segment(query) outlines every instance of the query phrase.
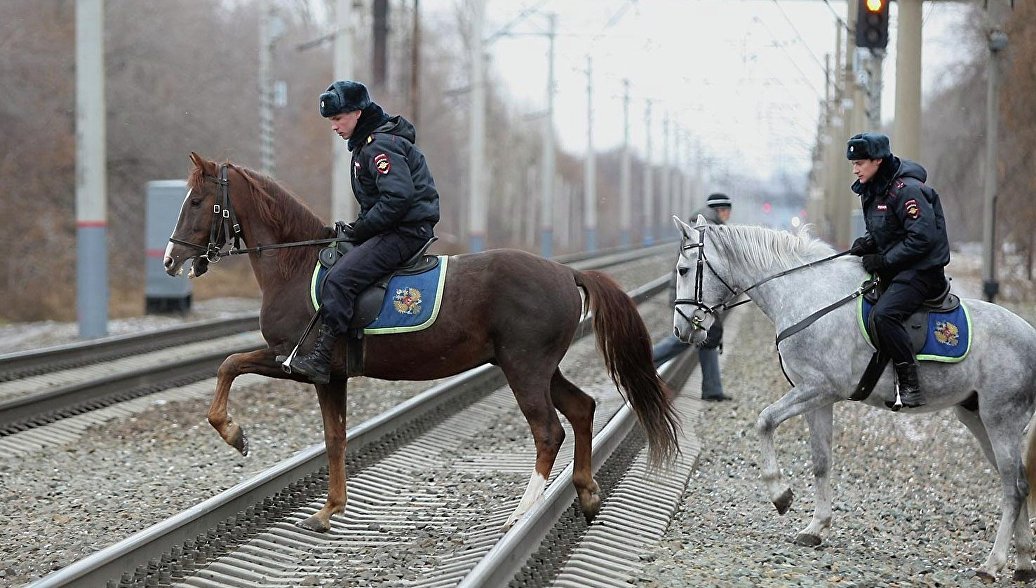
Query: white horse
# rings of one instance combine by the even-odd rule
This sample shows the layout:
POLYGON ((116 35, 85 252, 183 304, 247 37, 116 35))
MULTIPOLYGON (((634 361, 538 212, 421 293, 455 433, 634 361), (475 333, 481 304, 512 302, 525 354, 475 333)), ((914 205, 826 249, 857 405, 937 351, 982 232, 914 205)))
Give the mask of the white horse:
MULTIPOLYGON (((922 362, 919 374, 928 404, 911 412, 953 408, 957 418, 971 431, 1000 475, 1002 491, 1001 517, 991 553, 976 573, 985 580, 994 580, 1007 561, 1007 551, 1013 531, 1017 555, 1014 579, 1026 581, 1036 579, 1033 563, 1033 536, 1026 501, 1031 486, 1036 486, 1036 444, 1030 423, 1036 391, 1036 328, 1004 308, 981 300, 964 300, 970 312, 972 343, 967 359, 958 363, 922 362)), ((774 322, 778 333, 858 289, 869 276, 856 258, 834 259, 766 280, 781 272, 833 256, 832 247, 808 235, 751 226, 707 225, 700 215, 693 227, 673 217, 684 238, 678 264, 677 303, 674 321, 675 336, 688 343, 701 344, 718 308, 728 306, 743 292, 774 322)), ((786 374, 794 387, 761 412, 755 425, 761 441, 762 475, 769 497, 781 515, 788 511, 794 495, 781 476, 773 440, 776 427, 793 416, 804 415, 808 424, 816 484, 816 507, 810 524, 797 535, 796 543, 817 546, 832 520, 830 475, 833 403, 849 399, 874 350, 859 332, 855 304, 843 304, 823 316, 802 331, 781 341, 778 348, 786 374)), ((891 368, 884 373, 866 402, 881 409, 896 396, 891 368)))

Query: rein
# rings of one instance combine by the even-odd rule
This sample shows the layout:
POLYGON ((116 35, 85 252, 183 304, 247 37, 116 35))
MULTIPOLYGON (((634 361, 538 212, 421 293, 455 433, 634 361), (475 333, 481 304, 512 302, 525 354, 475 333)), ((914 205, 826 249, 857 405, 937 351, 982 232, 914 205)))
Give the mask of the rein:
MULTIPOLYGON (((705 226, 695 227, 699 232, 699 239, 697 243, 682 244, 682 251, 697 249, 695 290, 693 299, 676 299, 675 304, 675 312, 699 329, 708 314, 717 315, 718 311, 724 311, 752 301, 749 298, 730 304, 733 300, 753 289, 777 278, 830 261, 849 254, 848 250, 770 275, 740 291, 734 289, 722 278, 709 262, 705 254, 705 226), (704 267, 707 267, 732 295, 725 300, 711 307, 703 303, 702 280, 704 267), (691 306, 703 311, 703 316, 696 316, 693 311, 690 318, 680 309, 680 304, 691 306)), ((776 339, 776 344, 806 328, 821 317, 838 307, 868 292, 877 286, 879 280, 875 277, 863 284, 848 295, 810 315, 779 333, 776 339)))
POLYGON ((190 247, 203 252, 206 259, 211 263, 217 263, 222 257, 251 253, 260 253, 265 250, 335 243, 344 239, 338 238, 321 239, 265 245, 261 244, 250 248, 241 248, 241 227, 234 212, 230 198, 228 172, 228 164, 220 164, 217 178, 205 178, 219 184, 219 199, 222 203, 213 204, 213 216, 208 244, 205 246, 170 237, 169 242, 190 247), (233 236, 233 246, 227 251, 221 250, 229 241, 233 236))

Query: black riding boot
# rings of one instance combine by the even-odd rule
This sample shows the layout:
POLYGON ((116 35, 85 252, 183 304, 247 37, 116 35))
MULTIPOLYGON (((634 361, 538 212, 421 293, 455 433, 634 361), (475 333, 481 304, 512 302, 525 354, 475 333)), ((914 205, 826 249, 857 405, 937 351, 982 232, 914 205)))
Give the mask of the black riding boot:
POLYGON ((919 386, 918 365, 913 362, 894 363, 894 365, 899 384, 900 399, 904 407, 919 407, 926 404, 924 395, 919 386))
POLYGON ((307 355, 297 356, 290 362, 292 372, 297 372, 310 378, 314 383, 325 384, 329 382, 331 356, 336 336, 331 331, 325 324, 321 324, 318 333, 318 338, 313 348, 307 355))

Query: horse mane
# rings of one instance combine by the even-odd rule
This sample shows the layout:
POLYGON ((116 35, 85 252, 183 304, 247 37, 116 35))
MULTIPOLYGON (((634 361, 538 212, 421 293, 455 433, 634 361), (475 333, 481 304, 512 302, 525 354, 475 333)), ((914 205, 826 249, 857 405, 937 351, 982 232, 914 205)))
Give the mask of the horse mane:
MULTIPOLYGON (((228 163, 229 167, 237 171, 245 180, 249 187, 256 210, 263 222, 277 231, 279 242, 285 242, 323 238, 331 236, 331 231, 312 211, 307 205, 267 176, 246 168, 228 163)), ((279 257, 278 269, 282 277, 289 278, 293 270, 313 264, 313 247, 292 247, 276 250, 279 257)))
POLYGON ((797 233, 758 226, 744 225, 716 225, 708 227, 710 236, 717 246, 724 251, 728 260, 744 269, 771 271, 775 269, 785 269, 834 254, 834 248, 811 234, 812 225, 806 225, 797 233))
MULTIPOLYGON (((249 188, 250 198, 261 221, 275 231, 277 242, 285 242, 324 238, 330 236, 331 231, 309 208, 306 204, 268 177, 245 167, 233 164, 228 161, 226 165, 237 172, 245 181, 249 188)), ((263 255, 278 254, 278 272, 286 279, 290 277, 294 269, 311 264, 313 258, 313 247, 291 247, 264 252, 263 255)), ((204 170, 196 165, 188 178, 188 187, 199 188, 204 180, 204 170)), ((260 243, 248 243, 252 248, 260 243)))

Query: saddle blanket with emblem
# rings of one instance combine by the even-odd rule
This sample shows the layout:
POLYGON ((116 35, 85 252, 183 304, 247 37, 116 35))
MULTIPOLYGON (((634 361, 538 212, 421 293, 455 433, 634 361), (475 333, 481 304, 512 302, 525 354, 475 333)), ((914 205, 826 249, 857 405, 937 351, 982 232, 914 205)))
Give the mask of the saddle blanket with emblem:
MULTIPOLYGON (((448 256, 442 255, 435 266, 419 273, 404 273, 394 274, 388 279, 380 309, 376 317, 363 328, 363 334, 370 335, 401 333, 419 331, 430 327, 434 322, 440 309, 447 268, 448 256)), ((310 292, 314 308, 320 308, 320 292, 328 269, 318 262, 312 276, 310 292)), ((357 298, 361 301, 366 291, 357 298)), ((371 287, 376 288, 378 283, 371 287)))
MULTIPOLYGON (((967 356, 971 342, 971 316, 962 300, 958 307, 948 312, 937 312, 922 310, 911 315, 904 324, 910 336, 917 359, 952 363, 962 361, 967 356), (928 316, 925 322, 923 316, 928 316)), ((867 329, 868 319, 874 304, 860 296, 858 300, 858 325, 865 338, 874 346, 867 329)))

